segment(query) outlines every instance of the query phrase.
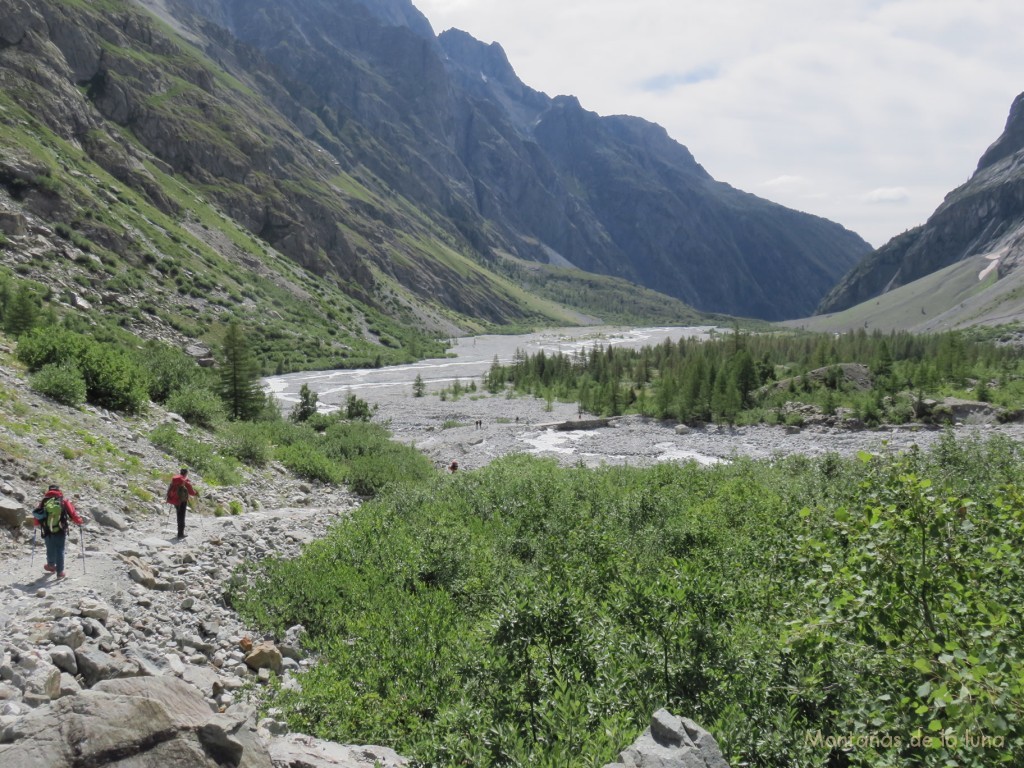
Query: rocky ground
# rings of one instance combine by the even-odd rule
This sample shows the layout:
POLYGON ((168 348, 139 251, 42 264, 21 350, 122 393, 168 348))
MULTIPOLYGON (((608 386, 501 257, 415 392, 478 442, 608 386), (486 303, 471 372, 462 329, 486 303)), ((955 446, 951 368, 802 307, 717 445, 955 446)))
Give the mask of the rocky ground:
MULTIPOLYGON (((816 419, 808 413, 806 426, 739 426, 709 425, 689 427, 634 415, 602 421, 578 412, 574 404, 550 403, 533 398, 481 397, 465 395, 455 401, 432 396, 416 398, 403 392, 375 392, 379 409, 375 418, 387 422, 396 439, 417 446, 442 469, 455 459, 462 470, 478 468, 498 457, 514 452, 526 452, 555 459, 563 466, 614 464, 646 466, 659 462, 695 460, 706 465, 743 456, 766 459, 791 454, 814 456, 832 453, 850 457, 861 451, 873 452, 906 450, 913 444, 925 449, 941 438, 944 428, 932 425, 912 424, 870 429, 838 419, 816 419)), ((959 437, 1003 435, 1019 440, 1024 439, 1024 424, 998 424, 993 411, 981 404, 962 403, 954 430, 959 437)))
MULTIPOLYGON (((21 767, 76 765, 76 753, 110 743, 110 753, 91 753, 90 764, 137 766, 324 766, 401 765, 401 758, 384 748, 343 747, 296 736, 271 719, 258 725, 243 692, 268 680, 272 670, 287 677, 312 662, 302 656, 300 626, 281 637, 264 637, 242 624, 223 599, 232 570, 240 563, 273 555, 289 557, 345 517, 360 501, 344 489, 298 482, 278 466, 250 472, 239 486, 214 488, 192 471, 201 496, 188 521, 188 537, 177 541, 171 507, 162 502, 165 485, 179 464, 150 443, 146 436, 162 422, 189 429, 177 416, 153 407, 145 415, 126 419, 93 408, 73 409, 59 406, 29 391, 7 348, 0 348, 0 762, 21 767), (89 522, 69 537, 65 580, 43 572, 44 549, 23 523, 49 482, 59 482, 89 522), (137 713, 140 700, 160 710, 111 736, 111 707, 137 713), (116 762, 113 756, 149 752, 153 742, 171 746, 148 762, 116 762), (51 727, 59 734, 41 751, 30 740, 51 727), (242 514, 214 516, 235 504, 242 514), (248 756, 224 762, 225 754, 248 756)), ((468 472, 508 452, 523 451, 554 457, 562 464, 646 464, 673 460, 724 461, 740 455, 770 457, 782 454, 895 450, 933 443, 942 432, 920 427, 857 431, 823 423, 804 427, 683 428, 633 416, 576 430, 576 406, 503 396, 413 397, 406 390, 376 393, 377 420, 388 423, 397 439, 417 445, 443 469, 454 459, 468 472)), ((1022 425, 995 425, 983 412, 968 411, 960 434, 1024 436, 1022 425)))
POLYGON ((290 557, 352 510, 360 500, 345 489, 317 486, 294 479, 279 466, 251 472, 239 486, 212 488, 195 471, 191 472, 201 498, 187 518, 187 537, 178 541, 172 508, 163 502, 164 489, 179 463, 147 441, 150 430, 168 420, 187 431, 180 419, 153 406, 146 415, 127 419, 92 408, 74 409, 59 406, 29 391, 8 350, 0 347, 0 765, 23 768, 100 765, 200 768, 224 765, 257 767, 401 765, 403 760, 386 748, 345 747, 294 735, 274 720, 257 721, 241 690, 266 682, 273 671, 286 677, 310 663, 300 652, 301 627, 282 637, 264 637, 244 626, 223 599, 232 569, 241 562, 275 555, 290 557), (65 579, 44 573, 45 549, 25 521, 49 483, 57 481, 87 520, 68 537, 65 579), (234 503, 243 513, 214 516, 234 503))

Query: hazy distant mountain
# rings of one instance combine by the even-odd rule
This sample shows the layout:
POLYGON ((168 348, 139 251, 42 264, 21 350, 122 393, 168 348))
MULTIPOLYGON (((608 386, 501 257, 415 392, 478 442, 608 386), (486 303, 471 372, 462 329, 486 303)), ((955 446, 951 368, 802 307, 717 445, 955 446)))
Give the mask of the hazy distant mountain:
MULTIPOLYGON (((1024 315, 1024 303, 1019 298, 1018 284, 1024 277, 1020 271, 1024 260, 1024 93, 1014 100, 1003 134, 983 155, 974 174, 966 183, 949 194, 925 224, 902 234, 865 258, 825 297, 818 310, 819 314, 837 313, 870 300, 877 300, 902 287, 901 301, 914 305, 911 325, 924 328, 945 327, 982 322, 1004 322, 1024 315)), ((859 312, 871 324, 870 306, 859 312)))

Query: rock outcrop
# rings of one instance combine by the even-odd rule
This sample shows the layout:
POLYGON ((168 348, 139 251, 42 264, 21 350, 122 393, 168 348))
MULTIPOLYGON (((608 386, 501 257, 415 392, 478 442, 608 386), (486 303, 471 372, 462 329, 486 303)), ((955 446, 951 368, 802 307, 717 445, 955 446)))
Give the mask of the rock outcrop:
POLYGON ((219 768, 228 765, 238 768, 274 768, 267 747, 257 735, 252 712, 242 705, 222 713, 213 712, 196 688, 171 676, 102 681, 90 689, 58 699, 52 706, 36 708, 0 727, 0 764, 28 768, 74 768, 81 765, 166 768, 219 768))
POLYGON ((604 768, 729 768, 713 736, 691 720, 674 716, 664 708, 654 713, 649 727, 632 745, 621 752, 617 763, 608 764, 604 768))

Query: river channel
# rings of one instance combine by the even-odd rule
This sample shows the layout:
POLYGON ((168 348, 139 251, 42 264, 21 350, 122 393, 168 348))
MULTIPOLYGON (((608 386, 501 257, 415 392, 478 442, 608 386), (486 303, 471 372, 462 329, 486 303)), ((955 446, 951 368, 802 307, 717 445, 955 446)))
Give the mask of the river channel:
POLYGON ((410 393, 416 377, 420 376, 430 392, 451 386, 457 380, 466 385, 483 377, 496 357, 502 364, 510 362, 518 349, 530 356, 539 352, 572 354, 581 349, 588 349, 596 345, 639 348, 658 344, 668 339, 674 342, 681 338, 708 338, 713 327, 649 327, 641 328, 602 326, 553 329, 524 335, 483 335, 456 339, 448 357, 427 359, 411 364, 385 367, 293 373, 264 379, 264 384, 285 409, 298 402, 300 389, 304 385, 317 394, 319 403, 330 408, 343 404, 350 393, 372 403, 378 398, 391 398, 398 394, 410 393))
MULTIPOLYGON (((487 335, 457 339, 448 357, 392 367, 295 373, 268 378, 264 383, 286 413, 297 403, 304 383, 316 394, 323 411, 343 406, 350 393, 376 407, 374 420, 386 425, 396 440, 413 445, 431 458, 440 470, 455 459, 463 469, 475 469, 510 453, 529 453, 557 460, 562 465, 599 466, 603 464, 646 466, 658 463, 696 461, 703 465, 732 460, 740 456, 765 459, 792 454, 815 456, 831 453, 849 456, 862 451, 876 452, 905 450, 913 444, 926 449, 940 438, 942 431, 913 425, 857 430, 813 426, 799 430, 763 425, 732 427, 714 424, 692 429, 680 428, 674 423, 636 416, 622 417, 603 429, 551 429, 580 418, 575 404, 519 396, 486 394, 480 384, 495 357, 502 363, 510 362, 518 351, 572 354, 595 345, 638 347, 686 337, 708 338, 713 327, 663 327, 633 328, 591 327, 558 329, 517 336, 487 335), (466 387, 475 382, 479 390, 454 397, 450 393, 456 379, 466 387), (413 383, 419 375, 426 386, 426 397, 413 397, 413 383)), ((1024 424, 965 424, 956 426, 957 435, 985 437, 1000 433, 1018 440, 1024 439, 1024 424)))

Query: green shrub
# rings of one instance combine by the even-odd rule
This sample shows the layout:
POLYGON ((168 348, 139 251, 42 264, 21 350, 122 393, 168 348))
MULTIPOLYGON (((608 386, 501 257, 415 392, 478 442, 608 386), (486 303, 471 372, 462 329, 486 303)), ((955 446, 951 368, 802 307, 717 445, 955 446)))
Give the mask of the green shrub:
POLYGON ((314 446, 306 443, 296 443, 291 445, 279 446, 275 452, 276 458, 286 467, 300 477, 307 479, 340 485, 345 479, 345 473, 341 465, 330 459, 314 446))
POLYGON ((88 400, 94 404, 111 410, 129 413, 140 413, 148 403, 147 375, 138 363, 127 353, 108 345, 95 344, 88 348, 79 363, 86 382, 88 400))
POLYGON ((793 411, 786 414, 785 419, 785 425, 793 427, 803 427, 805 422, 802 413, 793 411))
POLYGON ((716 736, 730 765, 828 765, 836 753, 829 744, 813 744, 814 734, 864 742, 841 756, 851 768, 1018 765, 1024 761, 1024 640, 1018 596, 1024 588, 1024 501, 1021 445, 1009 439, 964 443, 944 435, 935 451, 848 460, 833 455, 700 467, 694 464, 637 468, 568 469, 526 456, 508 457, 475 472, 387 489, 295 559, 254 563, 232 586, 231 604, 258 627, 278 634, 301 622, 321 663, 298 678, 300 688, 269 687, 264 705, 278 707, 293 729, 329 739, 389 743, 422 765, 583 766, 606 764, 640 733, 658 707, 693 713, 716 736), (910 740, 943 735, 961 738, 959 752, 936 739, 925 749, 910 740), (967 733, 987 736, 989 744, 963 744, 967 733))
POLYGON ((378 406, 376 404, 371 407, 368 402, 359 398, 353 394, 349 394, 346 399, 345 416, 351 420, 357 420, 368 421, 377 410, 378 406))
POLYGON ((34 390, 63 404, 71 406, 79 406, 86 400, 86 382, 80 370, 72 363, 63 363, 57 364, 49 363, 42 366, 30 379, 31 386, 34 390))
POLYGON ((203 371, 191 357, 178 349, 162 343, 150 341, 145 346, 140 355, 140 361, 149 375, 147 383, 149 398, 158 403, 166 403, 173 393, 191 386, 201 386, 203 371))
POLYGON ((234 458, 221 456, 209 445, 179 434, 174 424, 163 424, 150 432, 150 441, 156 446, 176 457, 181 464, 185 464, 198 471, 206 482, 217 485, 233 485, 242 481, 234 458))
POLYGON ((166 404, 167 409, 179 415, 189 423, 200 427, 211 428, 216 424, 224 420, 225 416, 223 402, 216 392, 202 386, 186 385, 185 387, 172 393, 167 399, 166 404))
POLYGON ((389 486, 407 483, 417 483, 422 482, 435 473, 428 459, 413 449, 406 446, 394 445, 392 449, 370 455, 356 456, 349 461, 347 471, 348 486, 355 492, 363 496, 375 496, 389 486))
POLYGON ((272 453, 272 446, 265 429, 261 425, 248 422, 232 422, 225 427, 220 437, 220 445, 222 453, 236 458, 246 464, 256 467, 262 467, 267 464, 272 453))
POLYGON ((318 394, 309 389, 308 385, 302 384, 299 395, 299 402, 295 404, 289 415, 290 420, 297 423, 306 421, 317 413, 317 408, 318 394))
POLYGON ((37 328, 19 338, 16 353, 17 358, 32 372, 40 370, 44 365, 77 364, 84 358, 86 350, 95 343, 87 337, 69 330, 57 328, 37 328))

